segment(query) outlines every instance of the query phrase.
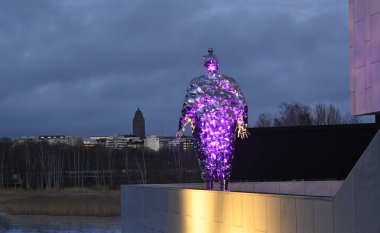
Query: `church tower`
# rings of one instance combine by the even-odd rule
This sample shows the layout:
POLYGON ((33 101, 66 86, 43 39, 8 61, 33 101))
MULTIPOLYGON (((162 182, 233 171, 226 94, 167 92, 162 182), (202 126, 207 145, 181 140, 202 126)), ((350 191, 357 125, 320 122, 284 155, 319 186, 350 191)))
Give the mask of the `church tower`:
POLYGON ((133 121, 133 135, 140 137, 141 139, 145 138, 145 121, 142 113, 139 108, 138 108, 135 114, 133 121))

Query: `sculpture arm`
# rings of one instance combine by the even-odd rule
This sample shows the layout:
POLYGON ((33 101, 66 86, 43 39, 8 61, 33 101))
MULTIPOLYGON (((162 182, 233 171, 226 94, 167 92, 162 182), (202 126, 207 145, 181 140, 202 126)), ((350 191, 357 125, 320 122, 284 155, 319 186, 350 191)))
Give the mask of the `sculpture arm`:
POLYGON ((179 122, 177 137, 181 137, 183 133, 185 130, 185 126, 189 123, 193 131, 194 129, 194 125, 196 114, 196 102, 197 92, 198 88, 196 84, 196 80, 192 80, 190 83, 190 87, 187 91, 186 97, 183 105, 182 112, 179 122))
POLYGON ((248 127, 248 107, 244 96, 243 93, 236 82, 234 82, 234 88, 236 92, 237 104, 238 108, 237 121, 237 131, 238 137, 242 138, 246 138, 250 135, 247 129, 248 127))
POLYGON ((191 128, 194 129, 194 109, 192 108, 186 108, 185 105, 182 111, 182 114, 179 121, 178 131, 183 131, 185 130, 185 126, 190 123, 191 128))
POLYGON ((244 110, 242 116, 239 116, 238 120, 237 121, 237 131, 238 137, 243 139, 248 137, 249 135, 249 133, 247 129, 248 127, 248 107, 246 106, 245 105, 244 110))

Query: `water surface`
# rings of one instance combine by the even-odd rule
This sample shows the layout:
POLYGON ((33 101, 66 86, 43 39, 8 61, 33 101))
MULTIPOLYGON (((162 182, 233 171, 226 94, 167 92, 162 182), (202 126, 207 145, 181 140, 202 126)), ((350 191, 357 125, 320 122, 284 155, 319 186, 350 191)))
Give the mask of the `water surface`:
POLYGON ((31 215, 10 215, 0 212, 0 233, 22 233, 26 232, 31 233, 98 233, 121 233, 120 217, 87 217, 65 216, 53 216, 31 215))

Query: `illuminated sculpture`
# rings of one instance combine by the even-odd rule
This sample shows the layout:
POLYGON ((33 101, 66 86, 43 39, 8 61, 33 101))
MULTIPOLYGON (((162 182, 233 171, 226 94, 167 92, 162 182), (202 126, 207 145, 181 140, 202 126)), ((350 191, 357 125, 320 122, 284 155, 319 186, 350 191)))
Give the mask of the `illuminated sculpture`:
POLYGON ((218 72, 219 63, 217 58, 213 53, 213 49, 208 49, 208 55, 204 56, 204 62, 205 74, 192 80, 185 99, 179 124, 179 130, 177 133, 177 138, 182 136, 186 125, 190 123, 194 139, 195 148, 202 174, 202 178, 206 183, 206 189, 213 189, 214 182, 220 182, 220 188, 224 191, 228 189, 228 182, 231 172, 231 164, 233 158, 236 134, 239 138, 244 138, 248 137, 247 127, 248 111, 244 96, 237 83, 234 79, 223 75, 218 72))

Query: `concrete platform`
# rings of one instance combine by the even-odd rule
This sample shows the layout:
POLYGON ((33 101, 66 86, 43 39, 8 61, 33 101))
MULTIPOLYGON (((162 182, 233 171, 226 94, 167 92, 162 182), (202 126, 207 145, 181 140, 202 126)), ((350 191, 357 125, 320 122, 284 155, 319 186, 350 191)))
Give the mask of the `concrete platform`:
POLYGON ((200 232, 209 233, 245 233, 249 232, 268 233, 299 233, 303 232, 322 233, 376 233, 380 231, 380 133, 378 132, 345 181, 281 182, 265 182, 231 183, 229 192, 203 190, 203 184, 142 185, 125 185, 121 187, 122 193, 122 232, 127 233, 180 233, 200 232))
MULTIPOLYGON (((286 182, 233 182, 229 183, 229 191, 232 192, 260 193, 273 194, 286 194, 295 195, 318 196, 329 196, 333 198, 344 182, 345 181, 290 181, 286 182)), ((166 188, 183 189, 194 189, 205 190, 205 185, 202 183, 190 183, 186 184, 161 184, 139 185, 135 185, 133 186, 144 187, 166 188)), ((218 183, 214 189, 218 192, 218 183)))

